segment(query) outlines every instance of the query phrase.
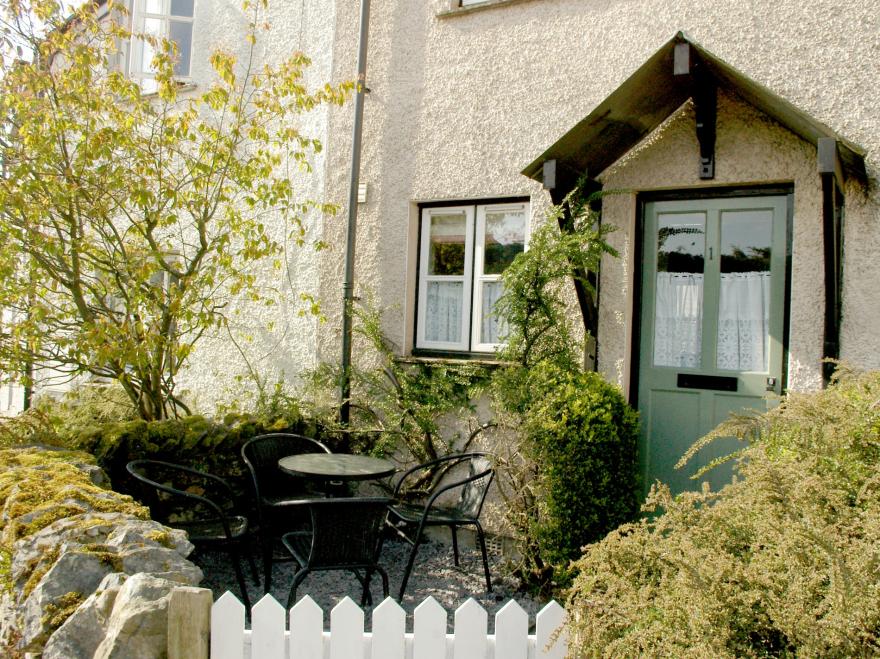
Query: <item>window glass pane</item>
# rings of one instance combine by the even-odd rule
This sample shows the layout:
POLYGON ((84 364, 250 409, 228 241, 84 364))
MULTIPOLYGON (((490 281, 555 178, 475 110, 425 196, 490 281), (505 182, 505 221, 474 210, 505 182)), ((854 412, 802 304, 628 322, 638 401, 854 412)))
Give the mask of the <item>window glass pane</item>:
POLYGON ((495 304, 503 292, 503 285, 501 281, 488 281, 481 284, 482 288, 480 316, 480 343, 499 344, 507 332, 507 327, 503 320, 496 317, 493 312, 495 304))
POLYGON ((178 49, 178 58, 175 62, 174 67, 174 74, 181 76, 188 76, 190 71, 190 60, 192 40, 192 23, 186 22, 180 22, 171 20, 170 25, 170 40, 176 44, 178 49))
POLYGON ((483 270, 484 274, 501 274, 517 255, 524 251, 526 216, 525 210, 486 212, 484 251, 484 263, 483 270))
POLYGON ((681 214, 663 213, 658 215, 657 248, 657 262, 654 331, 654 366, 697 367, 701 365, 701 344, 703 283, 706 219, 704 213, 691 213, 681 214))
POLYGON ((428 282, 427 291, 424 337, 426 341, 456 343, 461 342, 462 308, 464 288, 462 282, 436 282, 428 282))
POLYGON ((466 218, 464 212, 453 214, 432 216, 430 226, 430 240, 428 262, 428 275, 454 275, 459 276, 464 274, 465 262, 466 218))
POLYGON ((165 12, 164 5, 164 0, 144 0, 143 9, 146 13, 162 14, 165 12))
POLYGON ((170 13, 172 16, 193 17, 194 0, 171 0, 170 5, 170 13))
POLYGON ((767 372, 769 360, 770 274, 770 262, 772 238, 772 210, 747 210, 743 211, 726 211, 721 213, 721 272, 717 348, 717 368, 726 370, 767 372))

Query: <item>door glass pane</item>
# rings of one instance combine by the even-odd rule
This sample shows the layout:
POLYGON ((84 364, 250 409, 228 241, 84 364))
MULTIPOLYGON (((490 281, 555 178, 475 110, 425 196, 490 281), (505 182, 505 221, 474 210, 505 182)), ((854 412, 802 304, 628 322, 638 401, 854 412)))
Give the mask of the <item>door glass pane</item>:
POLYGON ((658 216, 654 335, 654 366, 697 367, 701 365, 701 340, 706 217, 704 213, 662 213, 658 216))
POLYGON ((446 215, 435 215, 431 217, 430 228, 430 240, 428 262, 428 275, 464 275, 465 261, 466 221, 464 212, 446 215))
POLYGON ((726 370, 767 372, 769 361, 770 284, 771 280, 770 265, 773 215, 771 210, 740 210, 721 212, 721 233, 720 290, 717 347, 717 368, 726 370))
POLYGON ((500 343, 507 332, 507 325, 494 315, 494 305, 503 293, 503 285, 501 281, 485 281, 481 283, 482 288, 480 316, 480 343, 496 344, 500 343))
POLYGON ((461 341, 462 308, 464 287, 462 282, 428 282, 426 293, 425 331, 425 341, 438 342, 457 343, 461 341))
POLYGON ((524 209, 503 211, 487 212, 485 226, 484 257, 483 274, 501 274, 517 255, 524 251, 526 214, 524 209))

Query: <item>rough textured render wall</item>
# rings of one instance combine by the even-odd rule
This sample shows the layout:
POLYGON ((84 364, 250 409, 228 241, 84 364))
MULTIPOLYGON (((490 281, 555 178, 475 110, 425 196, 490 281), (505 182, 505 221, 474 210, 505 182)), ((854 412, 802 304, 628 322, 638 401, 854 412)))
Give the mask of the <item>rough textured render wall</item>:
MULTIPOLYGON (((821 384, 820 362, 823 342, 821 315, 824 301, 820 266, 823 256, 821 237, 821 191, 816 162, 815 148, 735 97, 721 93, 718 104, 715 185, 742 186, 759 183, 793 182, 795 191, 792 251, 791 326, 789 349, 789 386, 798 390, 814 388, 821 384)), ((698 154, 693 106, 688 103, 626 156, 603 173, 602 180, 605 189, 623 191, 603 199, 603 221, 617 227, 611 238, 621 255, 621 259, 606 259, 602 269, 599 344, 601 369, 609 379, 626 387, 629 381, 629 360, 632 332, 631 315, 635 265, 634 259, 635 223, 637 212, 635 191, 691 188, 703 185, 697 176, 698 154)))
MULTIPOLYGON (((388 334, 403 347, 412 324, 411 299, 417 202, 532 194, 533 209, 547 202, 543 191, 518 173, 607 96, 679 30, 733 66, 865 149, 871 182, 867 195, 852 189, 847 197, 845 313, 842 356, 864 366, 880 368, 880 340, 874 329, 880 321, 880 306, 872 289, 877 274, 875 254, 880 246, 880 198, 876 186, 880 167, 880 115, 874 90, 880 77, 880 29, 874 0, 804 2, 793 0, 722 3, 706 0, 529 0, 464 11, 450 11, 450 0, 372 2, 362 177, 369 185, 369 201, 359 209, 357 291, 376 291, 380 303, 391 308, 386 318, 388 334)), ((797 184, 794 287, 799 298, 793 306, 791 379, 799 389, 817 384, 821 299, 817 224, 814 150, 746 112, 737 119, 744 131, 738 135, 720 126, 717 182, 793 181, 797 184), (772 146, 784 147, 786 156, 764 153, 772 146), (753 165, 749 172, 743 164, 750 157, 753 165)), ((338 360, 344 220, 325 226, 325 237, 333 247, 320 264, 321 290, 330 322, 318 341, 322 359, 338 360)), ((350 154, 351 108, 333 111, 327 185, 332 197, 345 198, 350 154)), ((355 72, 358 1, 338 0, 334 66, 337 77, 355 72)), ((617 381, 624 379, 626 330, 620 303, 604 308, 601 361, 617 381)), ((674 169, 657 174, 668 185, 694 185, 696 146, 683 124, 679 129, 680 161, 662 163, 674 169)), ((619 264, 610 266, 603 284, 603 302, 629 295, 625 256, 619 264)), ((643 175, 638 184, 653 188, 662 184, 643 175)), ((617 211, 633 219, 635 209, 617 211)))
MULTIPOLYGON (((287 238, 294 227, 283 225, 278 217, 270 218, 266 223, 275 239, 290 247, 283 256, 281 270, 273 269, 271 260, 257 265, 258 278, 263 286, 280 288, 280 304, 270 307, 259 306, 244 300, 234 303, 228 312, 234 343, 225 331, 200 341, 190 360, 190 366, 179 379, 179 386, 200 411, 212 412, 216 403, 246 402, 255 391, 243 353, 254 369, 271 384, 283 375, 288 382, 296 382, 296 376, 304 369, 314 365, 316 357, 316 336, 320 330, 319 320, 310 314, 300 315, 309 308, 298 298, 301 291, 318 296, 318 253, 309 245, 321 237, 323 218, 316 214, 308 216, 306 246, 299 247, 287 238), (236 379, 237 375, 245 378, 240 384, 236 379)), ((269 33, 259 36, 255 58, 257 63, 276 63, 298 50, 311 57, 312 65, 306 75, 306 85, 313 89, 331 80, 334 3, 330 0, 302 0, 294 2, 270 2, 270 12, 266 18, 271 26, 269 33)), ((193 76, 198 92, 207 88, 213 74, 207 58, 217 47, 236 53, 240 61, 247 59, 246 26, 240 0, 202 0, 196 3, 193 76)), ((292 178, 300 199, 325 200, 325 150, 311 160, 311 173, 292 168, 292 178)), ((328 144, 328 109, 321 108, 302 116, 301 131, 328 144)))

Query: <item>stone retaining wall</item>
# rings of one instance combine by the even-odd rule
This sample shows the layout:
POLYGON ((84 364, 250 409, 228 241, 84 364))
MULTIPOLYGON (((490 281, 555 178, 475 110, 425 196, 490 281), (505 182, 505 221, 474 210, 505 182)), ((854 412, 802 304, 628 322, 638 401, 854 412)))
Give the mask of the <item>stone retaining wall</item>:
POLYGON ((89 454, 41 448, 0 450, 0 610, 0 655, 13 657, 42 653, 43 658, 128 657, 148 658, 166 656, 167 606, 173 587, 199 584, 202 571, 186 558, 193 549, 184 532, 170 529, 149 519, 149 511, 129 497, 112 491, 104 474, 89 454))

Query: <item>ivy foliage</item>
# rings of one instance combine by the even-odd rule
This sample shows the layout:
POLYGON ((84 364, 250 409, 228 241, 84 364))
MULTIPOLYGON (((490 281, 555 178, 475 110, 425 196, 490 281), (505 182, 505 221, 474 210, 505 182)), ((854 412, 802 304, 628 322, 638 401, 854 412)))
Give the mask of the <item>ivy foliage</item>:
POLYGON ((202 336, 225 326, 234 301, 273 304, 282 292, 255 279, 254 263, 270 260, 280 271, 286 246, 305 244, 305 216, 334 212, 333 206, 310 199, 294 184, 293 172, 309 172, 309 159, 323 148, 319 141, 300 131, 303 115, 322 105, 343 103, 354 84, 308 88, 304 82, 310 59, 296 52, 274 65, 257 65, 257 42, 265 29, 266 0, 246 1, 242 20, 248 32, 248 54, 240 60, 230 52, 216 51, 209 56, 214 79, 202 89, 183 89, 174 77, 175 44, 151 35, 130 34, 123 2, 81 2, 69 17, 70 3, 59 0, 17 0, 0 6, 0 41, 32 56, 5 62, 0 81, 0 159, 4 169, 0 182, 0 305, 7 314, 0 340, 0 373, 18 373, 25 383, 41 367, 70 375, 87 374, 119 382, 143 420, 161 419, 189 412, 175 390, 175 378, 202 336), (152 44, 156 91, 147 93, 118 69, 118 44, 134 37, 152 44))
POLYGON ((611 228, 601 226, 590 205, 593 200, 580 185, 548 213, 547 221, 533 233, 528 252, 519 255, 503 275, 505 292, 495 309, 508 321, 507 345, 500 354, 506 365, 494 374, 491 389, 498 414, 498 486, 505 503, 508 526, 516 537, 521 561, 516 570, 525 588, 550 594, 566 583, 569 562, 580 555, 580 547, 599 538, 619 524, 632 519, 637 510, 637 415, 626 403, 619 389, 604 381, 600 375, 584 370, 571 320, 571 282, 579 281, 588 295, 594 296, 593 280, 603 256, 617 256, 605 239, 611 228))
MULTIPOLYGON (((401 360, 394 344, 387 338, 382 326, 382 311, 369 301, 354 307, 353 334, 358 345, 370 348, 374 359, 363 364, 357 363, 351 367, 351 426, 343 429, 336 420, 336 405, 321 415, 327 433, 344 432, 354 443, 345 448, 381 455, 391 455, 403 448, 402 460, 407 463, 422 463, 456 452, 466 451, 474 440, 474 433, 470 432, 465 436, 451 427, 457 424, 475 431, 478 427, 472 402, 488 385, 490 370, 485 364, 434 360, 401 360)), ((313 373, 313 384, 323 392, 338 391, 342 371, 334 365, 323 364, 313 373)))
POLYGON ((737 480, 718 491, 689 492, 673 498, 667 487, 654 485, 647 506, 657 514, 616 529, 600 542, 589 546, 577 564, 579 573, 567 604, 576 651, 583 656, 637 656, 723 657, 808 656, 835 657, 876 656, 880 648, 880 373, 839 372, 839 381, 822 392, 788 395, 776 409, 759 416, 734 418, 718 427, 713 436, 736 436, 747 443, 735 466, 737 480))

